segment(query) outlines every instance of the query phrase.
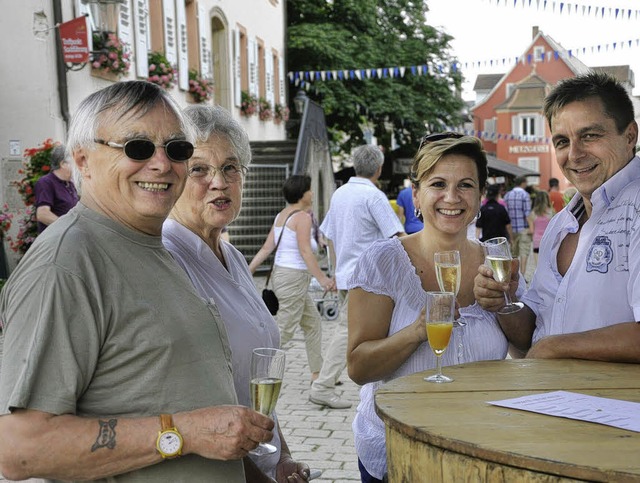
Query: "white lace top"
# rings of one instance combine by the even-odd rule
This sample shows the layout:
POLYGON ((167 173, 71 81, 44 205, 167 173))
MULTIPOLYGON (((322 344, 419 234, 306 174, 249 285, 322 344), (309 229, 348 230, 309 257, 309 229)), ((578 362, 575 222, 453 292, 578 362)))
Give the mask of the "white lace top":
MULTIPOLYGON (((424 305, 426 294, 418 276, 399 238, 376 241, 360 258, 348 284, 348 288, 360 288, 368 292, 391 297, 395 305, 390 324, 389 335, 396 333, 415 321, 424 305)), ((357 453, 367 471, 376 478, 381 479, 386 470, 386 451, 384 422, 375 414, 374 401, 375 392, 385 381, 436 367, 436 358, 426 341, 387 379, 366 384, 362 388, 360 394, 361 401, 352 425, 357 453)), ((475 302, 472 306, 460 308, 460 315, 466 323, 466 327, 455 327, 449 349, 443 355, 442 366, 481 360, 503 359, 507 356, 508 343, 493 314, 485 311, 475 302)))

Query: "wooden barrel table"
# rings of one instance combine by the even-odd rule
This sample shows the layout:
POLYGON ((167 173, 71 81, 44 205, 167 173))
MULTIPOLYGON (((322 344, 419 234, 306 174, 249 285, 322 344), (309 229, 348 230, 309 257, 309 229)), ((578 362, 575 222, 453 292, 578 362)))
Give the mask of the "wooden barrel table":
POLYGON ((628 364, 573 360, 527 360, 488 361, 445 367, 443 373, 454 378, 454 383, 438 384, 425 382, 423 378, 435 371, 427 371, 396 379, 382 386, 375 395, 376 411, 386 425, 388 471, 390 483, 411 482, 549 482, 592 481, 615 482, 640 481, 640 433, 588 422, 551 416, 490 405, 486 401, 494 401, 559 390, 640 403, 640 364, 628 364))

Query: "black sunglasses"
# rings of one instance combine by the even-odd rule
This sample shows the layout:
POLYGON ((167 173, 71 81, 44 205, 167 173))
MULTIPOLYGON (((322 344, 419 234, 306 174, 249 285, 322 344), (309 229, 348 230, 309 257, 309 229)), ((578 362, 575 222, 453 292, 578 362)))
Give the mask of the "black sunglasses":
POLYGON ((145 161, 151 158, 154 154, 157 148, 164 148, 167 156, 171 161, 183 163, 192 157, 194 150, 193 144, 185 140, 171 140, 163 145, 156 145, 151 141, 147 139, 132 139, 122 144, 98 139, 94 139, 95 143, 118 149, 123 149, 126 156, 135 161, 145 161))
POLYGON ((425 135, 422 139, 419 146, 418 150, 422 149, 422 147, 430 143, 438 141, 445 139, 456 139, 463 138, 464 134, 453 132, 443 132, 441 133, 436 133, 425 135))

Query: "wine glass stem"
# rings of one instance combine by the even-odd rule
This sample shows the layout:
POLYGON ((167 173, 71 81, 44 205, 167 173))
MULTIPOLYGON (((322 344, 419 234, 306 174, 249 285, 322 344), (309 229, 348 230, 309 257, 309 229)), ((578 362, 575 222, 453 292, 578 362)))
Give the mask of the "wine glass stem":
POLYGON ((442 376, 441 359, 441 355, 437 355, 436 357, 437 363, 436 368, 436 372, 437 376, 442 376))
POLYGON ((504 292, 504 295, 506 303, 507 306, 511 306, 513 303, 508 292, 504 292))

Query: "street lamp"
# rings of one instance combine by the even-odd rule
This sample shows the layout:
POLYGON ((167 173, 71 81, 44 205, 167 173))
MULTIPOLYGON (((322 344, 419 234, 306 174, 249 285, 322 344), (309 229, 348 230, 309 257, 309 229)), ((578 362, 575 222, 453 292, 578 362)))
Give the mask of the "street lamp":
POLYGON ((296 94, 293 101, 296 112, 300 115, 302 115, 306 106, 308 99, 306 92, 301 88, 296 94))

